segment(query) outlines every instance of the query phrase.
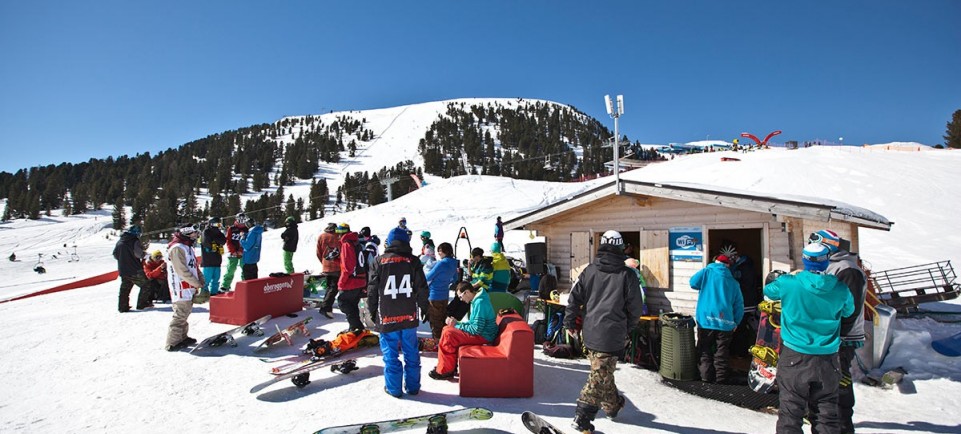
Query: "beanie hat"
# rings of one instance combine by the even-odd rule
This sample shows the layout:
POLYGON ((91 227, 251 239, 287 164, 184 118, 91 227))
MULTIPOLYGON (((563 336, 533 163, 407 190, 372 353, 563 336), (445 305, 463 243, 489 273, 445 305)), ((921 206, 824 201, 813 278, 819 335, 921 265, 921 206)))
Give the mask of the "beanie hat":
POLYGON ((819 243, 826 247, 830 252, 832 254, 839 251, 841 238, 836 232, 824 229, 825 230, 820 230, 811 234, 808 241, 812 243, 819 243))
POLYGON ((185 235, 190 235, 198 232, 198 231, 197 227, 191 224, 188 224, 181 226, 178 230, 179 233, 185 235))
POLYGON ((334 223, 328 223, 324 230, 324 232, 333 233, 336 231, 337 227, 338 226, 334 223))
POLYGON ((389 233, 386 240, 387 245, 390 246, 395 240, 400 241, 406 244, 410 243, 410 237, 406 230, 398 227, 392 229, 389 233))
POLYGON ((371 229, 368 227, 364 227, 360 230, 359 235, 364 238, 370 238, 371 236, 371 229))
POLYGON ((138 225, 132 225, 125 231, 136 237, 138 237, 142 234, 142 230, 140 226, 138 225))
POLYGON ((345 234, 349 232, 350 232, 350 227, 348 223, 342 223, 338 225, 337 224, 335 232, 338 234, 345 234))
POLYGON ((623 249, 624 243, 623 239, 620 233, 612 230, 607 230, 601 237, 600 244, 605 244, 614 246, 620 249, 623 249))
POLYGON ((806 271, 816 272, 820 273, 826 270, 829 264, 830 250, 825 246, 819 243, 811 243, 805 247, 802 253, 802 261, 806 271))
POLYGON ((422 231, 420 235, 421 238, 431 239, 431 233, 428 231, 422 231))
POLYGON ((735 244, 729 243, 722 246, 719 252, 722 255, 726 256, 730 258, 738 255, 735 244))
POLYGON ((501 248, 500 243, 496 242, 495 242, 491 245, 490 249, 491 253, 501 253, 501 248))
POLYGON ((247 218, 245 213, 242 212, 235 215, 235 224, 244 224, 247 222, 247 218))
POLYGON ((722 255, 718 255, 715 259, 716 262, 723 263, 729 265, 731 264, 731 260, 727 255, 721 254, 722 255))
POLYGON ((291 216, 288 216, 285 220, 286 223, 292 223, 296 222, 296 221, 295 217, 291 216))

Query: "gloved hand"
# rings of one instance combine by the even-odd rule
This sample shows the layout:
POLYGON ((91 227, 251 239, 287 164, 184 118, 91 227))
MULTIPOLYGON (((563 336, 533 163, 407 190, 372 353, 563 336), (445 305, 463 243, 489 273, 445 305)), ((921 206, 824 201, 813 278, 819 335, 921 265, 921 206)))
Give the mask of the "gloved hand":
POLYGON ((861 348, 864 346, 864 341, 845 341, 843 339, 841 345, 846 347, 861 348))
POLYGON ((422 324, 423 323, 428 323, 429 321, 428 313, 427 312, 423 312, 421 315, 422 324))
POLYGON ((210 298, 210 292, 206 289, 201 289, 195 293, 193 297, 192 302, 198 304, 203 304, 208 302, 210 298))

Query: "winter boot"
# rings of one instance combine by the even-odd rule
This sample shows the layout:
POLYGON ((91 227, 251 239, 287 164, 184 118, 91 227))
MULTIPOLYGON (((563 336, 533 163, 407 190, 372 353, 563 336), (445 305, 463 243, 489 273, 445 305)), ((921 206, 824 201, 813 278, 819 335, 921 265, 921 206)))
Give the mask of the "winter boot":
POLYGON ((609 419, 613 419, 616 418, 620 411, 624 406, 626 401, 623 395, 617 394, 617 405, 608 411, 604 411, 609 419))
POLYGON ((571 425, 574 428, 579 432, 585 434, 594 433, 594 425, 591 423, 594 419, 598 410, 598 407, 578 400, 574 419, 571 425))

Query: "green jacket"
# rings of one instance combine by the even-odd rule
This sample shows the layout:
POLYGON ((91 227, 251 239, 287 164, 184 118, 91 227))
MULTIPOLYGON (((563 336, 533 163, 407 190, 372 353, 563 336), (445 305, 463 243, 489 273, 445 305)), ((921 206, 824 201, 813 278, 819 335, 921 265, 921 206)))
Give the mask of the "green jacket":
POLYGON ((508 261, 503 253, 492 253, 492 275, 490 291, 495 292, 507 292, 509 286, 511 277, 510 274, 510 266, 508 261))
POLYGON ((455 324, 456 328, 470 334, 480 336, 492 343, 496 339, 498 332, 498 328, 495 314, 486 290, 480 290, 476 295, 472 301, 470 310, 467 320, 461 321, 455 324))
POLYGON ((795 275, 785 274, 764 287, 764 295, 773 300, 781 300, 782 309, 781 318, 781 337, 785 345, 799 353, 811 355, 822 355, 836 353, 840 345, 840 333, 841 319, 851 315, 854 311, 853 298, 846 285, 833 276, 803 271, 795 275))

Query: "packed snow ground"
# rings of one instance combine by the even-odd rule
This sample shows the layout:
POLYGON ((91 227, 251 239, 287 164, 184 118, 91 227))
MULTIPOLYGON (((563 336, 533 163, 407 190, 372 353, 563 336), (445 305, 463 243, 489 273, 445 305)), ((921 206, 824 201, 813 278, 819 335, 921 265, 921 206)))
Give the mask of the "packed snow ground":
MULTIPOLYGON (((524 433, 519 414, 532 409, 564 429, 573 414, 574 401, 587 376, 587 361, 551 359, 535 352, 535 397, 527 399, 483 399, 458 397, 456 383, 431 380, 425 375, 435 364, 435 355, 422 355, 422 394, 397 400, 383 393, 382 362, 377 356, 358 360, 359 370, 346 376, 319 369, 311 377, 314 382, 300 391, 287 381, 253 395, 247 390, 268 378, 268 367, 251 351, 260 338, 241 338, 238 349, 216 349, 197 354, 167 353, 162 348, 171 312, 166 304, 145 312, 116 313, 117 281, 100 285, 0 304, 0 317, 8 330, 0 340, 0 432, 171 432, 310 432, 328 426, 424 414, 465 406, 484 406, 496 412, 493 421, 451 425, 451 432, 524 433)), ((861 230, 861 253, 876 270, 961 257, 961 233, 954 223, 961 206, 950 188, 960 183, 961 152, 886 152, 852 148, 817 148, 794 151, 774 150, 744 154, 714 153, 680 158, 623 175, 637 179, 692 182, 758 191, 821 197, 871 209, 896 223, 890 232, 861 230), (739 162, 719 163, 719 156, 741 157, 739 162)), ((467 227, 473 245, 487 248, 492 240, 494 216, 507 219, 592 187, 592 183, 562 184, 473 176, 441 180, 388 204, 301 224, 300 246, 293 262, 298 270, 319 268, 313 250, 317 235, 328 221, 346 221, 356 229, 367 225, 382 237, 404 215, 414 231, 431 230, 436 242, 453 242, 460 227, 467 227)), ((930 340, 961 332, 961 326, 924 319, 899 319, 885 368, 904 366, 909 373, 900 389, 886 390, 855 384, 858 402, 854 419, 859 433, 961 432, 961 359, 944 357, 930 350, 930 340)), ((0 261, 0 300, 116 269, 110 253, 117 237, 106 211, 82 215, 0 223, 0 256, 16 252, 21 262, 0 261), (47 274, 39 275, 32 271, 38 253, 43 253, 47 274), (81 260, 69 262, 73 244, 81 260)), ((599 432, 773 433, 776 417, 688 395, 659 383, 659 374, 621 363, 615 377, 629 404, 616 422, 600 417, 596 423, 599 432)), ((338 311, 333 321, 306 310, 297 318, 275 318, 267 326, 286 325, 312 314, 312 336, 331 338, 347 324, 338 311)), ((266 232, 260 275, 281 270, 280 229, 266 232)), ((207 305, 198 305, 189 319, 192 337, 203 338, 232 327, 208 322, 207 305)), ((523 230, 508 233, 507 248, 519 256, 531 234, 523 230)), ((961 311, 958 300, 927 305, 932 310, 961 311)), ((264 353, 268 356, 292 355, 297 348, 282 346, 264 353)))

